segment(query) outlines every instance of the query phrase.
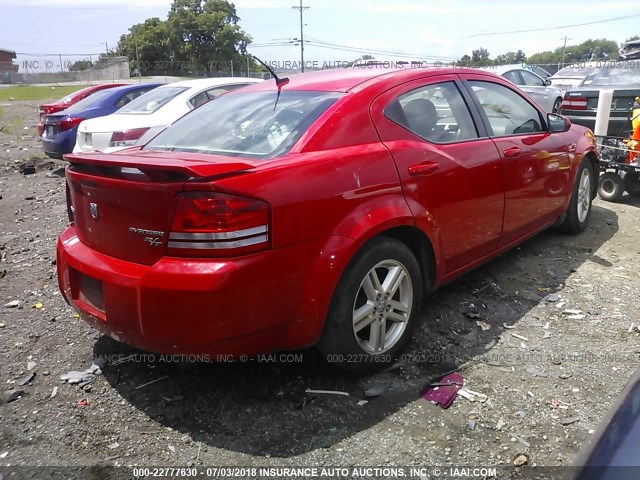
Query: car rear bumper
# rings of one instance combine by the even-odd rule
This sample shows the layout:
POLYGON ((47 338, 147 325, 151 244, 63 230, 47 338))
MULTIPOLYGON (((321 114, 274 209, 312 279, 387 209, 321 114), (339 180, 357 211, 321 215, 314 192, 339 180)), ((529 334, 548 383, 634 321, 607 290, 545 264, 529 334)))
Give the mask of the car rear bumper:
MULTIPOLYGON (((626 117, 615 117, 611 116, 609 121, 607 135, 610 136, 625 136, 625 132, 631 128, 630 124, 626 117)), ((593 132, 595 129, 595 115, 583 116, 568 114, 562 114, 569 118, 572 123, 590 128, 593 132)))
POLYGON ((91 249, 77 238, 74 226, 70 226, 60 236, 57 246, 57 265, 59 286, 65 298, 84 320, 103 333, 115 339, 150 352, 173 354, 213 354, 252 355, 286 349, 301 348, 313 344, 319 337, 328 303, 315 305, 315 319, 297 317, 306 279, 322 244, 319 240, 233 259, 192 259, 165 257, 150 266, 119 260, 91 249))
POLYGON ((44 152, 46 155, 52 158, 62 159, 62 155, 72 152, 75 144, 75 131, 71 132, 64 132, 56 136, 55 139, 50 139, 44 136, 42 137, 42 141, 44 152))

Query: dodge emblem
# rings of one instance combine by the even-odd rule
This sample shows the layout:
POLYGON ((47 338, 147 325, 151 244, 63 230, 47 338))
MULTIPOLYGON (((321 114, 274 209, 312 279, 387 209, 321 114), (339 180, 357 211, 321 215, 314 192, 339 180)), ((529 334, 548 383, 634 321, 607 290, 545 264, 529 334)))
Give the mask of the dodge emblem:
POLYGON ((98 217, 98 207, 96 203, 89 203, 89 209, 91 216, 93 219, 97 219, 98 217))

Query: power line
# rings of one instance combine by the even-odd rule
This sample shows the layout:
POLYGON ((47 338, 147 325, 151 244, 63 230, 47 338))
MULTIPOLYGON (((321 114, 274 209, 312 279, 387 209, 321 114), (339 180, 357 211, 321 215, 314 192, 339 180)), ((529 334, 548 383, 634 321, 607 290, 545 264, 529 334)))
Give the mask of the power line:
POLYGON ((502 32, 482 33, 472 35, 461 38, 464 39, 468 39, 483 36, 503 35, 512 34, 532 32, 546 31, 585 26, 604 23, 618 21, 636 17, 640 17, 640 12, 635 14, 631 14, 620 17, 582 23, 562 26, 528 29, 502 32))

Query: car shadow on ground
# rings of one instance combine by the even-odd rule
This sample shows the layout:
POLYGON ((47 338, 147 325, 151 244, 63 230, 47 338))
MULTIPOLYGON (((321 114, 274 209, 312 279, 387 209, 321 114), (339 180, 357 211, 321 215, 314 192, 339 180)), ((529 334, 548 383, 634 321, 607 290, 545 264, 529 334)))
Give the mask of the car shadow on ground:
POLYGON ((604 206, 594 206, 590 229, 580 235, 570 236, 551 231, 544 232, 440 290, 427 300, 422 317, 403 361, 387 371, 367 376, 359 376, 335 370, 321 360, 314 351, 295 352, 282 359, 279 355, 245 363, 178 363, 165 361, 157 354, 153 363, 138 351, 105 337, 99 338, 94 349, 95 356, 130 359, 116 365, 108 363, 103 370, 106 379, 125 400, 162 425, 191 436, 193 440, 213 447, 262 456, 287 457, 330 446, 376 424, 419 397, 422 389, 432 380, 463 365, 478 355, 487 354, 508 325, 513 325, 545 297, 561 289, 564 281, 585 261, 606 262, 595 252, 618 231, 617 215, 604 206), (358 405, 368 387, 386 387, 386 393, 362 406, 358 405), (306 388, 348 392, 349 396, 305 393, 306 388), (475 314, 492 327, 485 331, 478 327, 475 314))

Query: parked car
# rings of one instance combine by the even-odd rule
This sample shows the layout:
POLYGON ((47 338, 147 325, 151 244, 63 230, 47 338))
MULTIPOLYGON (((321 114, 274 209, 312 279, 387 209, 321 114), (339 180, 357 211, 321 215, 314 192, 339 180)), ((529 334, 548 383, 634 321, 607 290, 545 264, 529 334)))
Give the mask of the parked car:
POLYGON ((640 464, 640 458, 638 454, 638 447, 640 440, 640 371, 635 373, 609 413, 602 422, 600 427, 584 446, 577 459, 574 466, 570 471, 572 480, 625 480, 631 478, 637 478, 636 473, 640 464))
POLYGON ((83 123, 78 131, 75 152, 101 151, 112 152, 137 145, 143 145, 169 125, 191 110, 220 95, 236 89, 263 80, 244 77, 222 77, 183 81, 168 84, 137 100, 110 117, 91 120, 83 123))
POLYGON ((512 82, 531 97, 535 101, 547 112, 555 113, 559 111, 562 101, 562 91, 551 85, 550 81, 543 78, 529 69, 521 64, 487 67, 485 70, 498 74, 512 82))
POLYGON ((605 67, 596 69, 586 77, 578 87, 566 91, 563 100, 561 113, 571 119, 573 123, 586 126, 589 128, 594 129, 600 91, 605 88, 614 90, 607 136, 626 137, 631 133, 631 124, 629 120, 629 113, 633 107, 635 98, 640 96, 640 62, 634 61, 628 62, 602 62, 605 67))
POLYGON ((523 67, 530 70, 536 74, 540 77, 544 79, 550 78, 551 74, 545 69, 537 65, 529 65, 523 64, 523 67))
POLYGON ((67 193, 70 224, 57 243, 58 282, 63 295, 84 320, 111 337, 149 351, 177 354, 248 355, 317 345, 327 360, 349 370, 368 371, 389 365, 406 344, 420 316, 424 295, 552 225, 575 234, 587 228, 597 176, 598 152, 591 131, 543 110, 508 80, 476 69, 338 69, 294 75, 289 79, 269 80, 230 93, 185 115, 144 146, 109 154, 83 153, 67 155, 67 193))
POLYGON ((58 113, 46 115, 44 119, 45 128, 42 141, 45 154, 52 158, 62 159, 64 154, 72 152, 75 145, 78 126, 82 122, 92 118, 105 116, 111 114, 126 105, 133 100, 161 85, 157 83, 145 83, 112 88, 95 93, 66 109, 58 113))
POLYGON ((582 63, 570 65, 563 68, 549 78, 553 86, 563 91, 573 88, 578 87, 586 77, 592 73, 597 67, 598 62, 582 62, 582 63))
POLYGON ((55 113, 63 110, 86 98, 96 92, 106 89, 127 85, 126 83, 110 83, 108 84, 92 85, 74 92, 55 102, 48 104, 39 105, 39 120, 37 126, 37 130, 39 137, 44 133, 44 118, 46 115, 55 113))

